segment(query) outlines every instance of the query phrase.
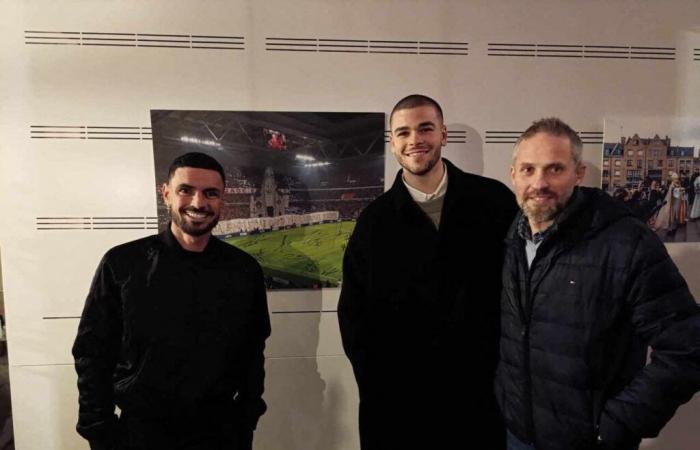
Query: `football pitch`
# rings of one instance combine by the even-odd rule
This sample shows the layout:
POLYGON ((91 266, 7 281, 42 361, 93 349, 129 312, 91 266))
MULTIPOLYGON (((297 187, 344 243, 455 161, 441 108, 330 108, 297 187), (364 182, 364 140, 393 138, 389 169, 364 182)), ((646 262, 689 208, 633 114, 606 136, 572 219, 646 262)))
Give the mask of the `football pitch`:
POLYGON ((327 286, 337 286, 342 274, 342 259, 346 244, 355 226, 354 220, 334 223, 313 225, 309 226, 229 238, 224 241, 243 250, 253 256, 260 264, 267 275, 293 280, 296 286, 306 284, 310 281, 327 286))

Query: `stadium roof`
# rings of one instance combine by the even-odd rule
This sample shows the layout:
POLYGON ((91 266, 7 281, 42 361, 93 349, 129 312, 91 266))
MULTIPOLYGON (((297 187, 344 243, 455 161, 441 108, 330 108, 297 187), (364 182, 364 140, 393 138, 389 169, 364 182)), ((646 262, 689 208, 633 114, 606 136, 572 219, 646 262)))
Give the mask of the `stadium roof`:
POLYGON ((380 113, 334 113, 312 112, 254 112, 161 110, 152 112, 153 134, 162 140, 179 141, 183 135, 197 140, 215 143, 218 148, 242 151, 269 151, 263 131, 282 133, 285 139, 285 149, 280 151, 294 154, 299 153, 326 160, 359 156, 375 153, 379 155, 384 155, 384 115, 380 113))

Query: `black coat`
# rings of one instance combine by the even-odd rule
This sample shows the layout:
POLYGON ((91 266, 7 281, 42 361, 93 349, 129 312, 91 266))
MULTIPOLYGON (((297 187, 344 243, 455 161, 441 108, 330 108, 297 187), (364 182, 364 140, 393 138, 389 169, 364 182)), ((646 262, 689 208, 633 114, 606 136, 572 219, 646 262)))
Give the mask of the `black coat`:
POLYGON ((699 310, 684 281, 657 236, 621 206, 598 189, 580 188, 555 224, 552 234, 542 241, 529 271, 525 260, 524 241, 517 235, 515 222, 510 230, 503 276, 501 358, 498 369, 496 391, 508 429, 523 441, 532 442, 541 450, 573 450, 595 448, 598 435, 612 449, 634 448, 642 437, 654 437, 671 417, 679 405, 689 400, 700 387, 700 319, 699 310), (648 344, 653 348, 650 364, 644 368, 648 344))
POLYGON ((359 218, 344 257, 344 272, 338 312, 344 348, 353 366, 360 393, 360 437, 363 450, 386 450, 412 448, 419 445, 447 450, 466 447, 469 441, 478 448, 498 449, 504 442, 502 424, 497 412, 492 390, 498 343, 498 305, 503 239, 517 207, 511 191, 498 181, 462 172, 447 161, 448 182, 439 231, 411 197, 398 174, 392 188, 369 205, 359 218))
POLYGON ((77 431, 91 443, 91 448, 111 448, 117 442, 150 449, 174 449, 196 436, 221 435, 222 439, 240 439, 244 449, 252 442, 252 431, 266 407, 262 399, 264 375, 264 342, 271 332, 262 270, 254 258, 212 236, 202 253, 188 252, 182 249, 168 228, 162 233, 120 245, 108 251, 100 263, 88 294, 73 349, 78 380, 80 409, 77 431), (115 404, 123 411, 119 422, 114 414, 115 404))

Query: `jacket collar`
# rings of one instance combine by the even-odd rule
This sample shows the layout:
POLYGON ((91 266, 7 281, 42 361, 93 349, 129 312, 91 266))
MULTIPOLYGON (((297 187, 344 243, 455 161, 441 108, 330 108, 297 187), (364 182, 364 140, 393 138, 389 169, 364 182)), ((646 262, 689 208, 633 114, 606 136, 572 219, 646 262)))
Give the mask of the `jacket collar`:
POLYGON ((169 250, 174 252, 178 255, 195 258, 210 255, 214 252, 215 245, 212 241, 216 239, 212 234, 203 252, 194 252, 184 249, 177 240, 171 230, 171 224, 169 221, 165 229, 159 233, 158 238, 164 247, 169 250))
MULTIPOLYGON (((406 208, 414 208, 416 204, 407 189, 402 179, 403 169, 398 171, 393 184, 389 191, 392 196, 395 208, 399 211, 406 210, 406 208)), ((456 197, 461 196, 466 190, 461 188, 463 181, 460 176, 461 171, 448 160, 444 158, 442 160, 447 171, 447 191, 445 195, 445 205, 449 202, 453 201, 456 197)))

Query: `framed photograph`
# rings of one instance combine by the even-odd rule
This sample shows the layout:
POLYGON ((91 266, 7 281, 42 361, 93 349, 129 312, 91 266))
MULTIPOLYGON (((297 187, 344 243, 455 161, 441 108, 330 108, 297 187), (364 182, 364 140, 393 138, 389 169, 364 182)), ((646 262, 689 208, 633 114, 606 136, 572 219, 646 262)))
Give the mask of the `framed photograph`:
POLYGON ((168 225, 170 218, 160 195, 160 187, 166 179, 170 163, 181 154, 194 151, 205 153, 217 159, 223 166, 226 174, 225 203, 219 222, 213 232, 216 237, 249 253, 261 264, 265 273, 267 286, 271 289, 313 289, 338 286, 341 281, 343 252, 358 216, 364 207, 384 191, 384 113, 312 112, 265 112, 152 110, 151 114, 159 224, 161 231, 168 225))
POLYGON ((649 118, 629 117, 625 118, 606 119, 602 155, 601 187, 615 199, 627 205, 638 218, 648 224, 664 242, 700 242, 700 160, 699 156, 700 128, 697 118, 667 118, 663 117, 649 118))

